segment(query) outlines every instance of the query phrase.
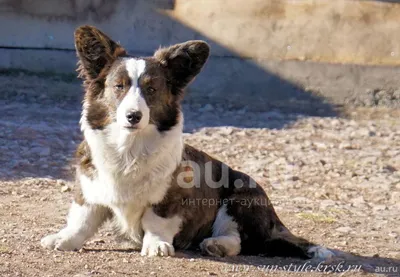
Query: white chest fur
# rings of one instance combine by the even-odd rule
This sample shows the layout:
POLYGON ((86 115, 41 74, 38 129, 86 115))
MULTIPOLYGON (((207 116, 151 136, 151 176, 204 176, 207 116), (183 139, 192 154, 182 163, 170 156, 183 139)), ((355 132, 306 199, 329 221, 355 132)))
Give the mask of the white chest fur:
POLYGON ((92 162, 97 170, 93 179, 80 173, 79 177, 82 191, 86 202, 110 207, 114 211, 116 222, 121 231, 135 240, 141 240, 141 233, 140 220, 146 207, 159 202, 163 199, 170 185, 172 175, 181 161, 183 147, 182 136, 182 124, 167 132, 160 134, 154 125, 150 125, 136 134, 121 130, 117 125, 110 125, 105 131, 95 131, 88 128, 83 128, 85 138, 91 150, 92 162))

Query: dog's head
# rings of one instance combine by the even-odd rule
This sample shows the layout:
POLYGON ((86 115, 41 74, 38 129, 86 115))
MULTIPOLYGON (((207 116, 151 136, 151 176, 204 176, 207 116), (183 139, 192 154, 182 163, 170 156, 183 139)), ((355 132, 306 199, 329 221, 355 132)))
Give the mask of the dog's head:
POLYGON ((180 102, 183 97, 183 90, 194 78, 200 71, 209 56, 209 45, 203 41, 190 41, 157 50, 152 57, 141 58, 129 56, 125 50, 101 31, 91 26, 81 26, 75 32, 75 46, 79 60, 78 65, 80 76, 84 78, 86 93, 84 103, 84 122, 92 129, 101 130, 114 122, 121 128, 131 131, 142 130, 152 123, 161 132, 169 130, 178 123, 180 112, 180 102))

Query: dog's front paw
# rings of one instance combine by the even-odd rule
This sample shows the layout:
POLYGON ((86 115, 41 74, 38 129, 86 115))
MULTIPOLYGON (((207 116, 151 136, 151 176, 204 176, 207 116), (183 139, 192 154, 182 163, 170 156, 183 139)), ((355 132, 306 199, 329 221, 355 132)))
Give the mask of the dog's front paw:
POLYGON ((150 256, 148 257, 157 256, 173 256, 175 255, 175 251, 173 245, 170 244, 170 243, 159 240, 153 238, 153 239, 149 241, 144 243, 141 251, 141 255, 144 256, 150 256))
POLYGON ((72 251, 79 250, 82 246, 84 241, 78 237, 68 236, 60 232, 58 233, 52 234, 42 238, 41 243, 42 247, 53 250, 68 251, 72 251))

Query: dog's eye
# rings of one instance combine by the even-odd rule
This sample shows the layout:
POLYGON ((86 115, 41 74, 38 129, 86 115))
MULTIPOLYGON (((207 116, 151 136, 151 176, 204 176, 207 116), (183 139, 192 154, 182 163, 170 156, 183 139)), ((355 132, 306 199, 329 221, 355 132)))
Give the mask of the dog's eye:
POLYGON ((124 89, 124 85, 122 84, 119 84, 115 85, 115 88, 118 90, 123 90, 124 89))
POLYGON ((147 90, 147 91, 149 94, 153 94, 156 90, 152 87, 148 87, 147 90))

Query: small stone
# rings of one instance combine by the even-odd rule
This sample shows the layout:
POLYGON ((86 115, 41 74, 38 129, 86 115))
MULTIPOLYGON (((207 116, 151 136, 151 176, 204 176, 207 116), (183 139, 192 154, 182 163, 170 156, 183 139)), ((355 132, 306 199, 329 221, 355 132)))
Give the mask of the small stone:
POLYGON ((390 165, 385 165, 383 168, 383 170, 388 172, 391 173, 398 171, 396 170, 398 169, 390 165))
POLYGON ((271 185, 273 189, 278 190, 283 190, 284 188, 281 183, 272 183, 271 185))
POLYGON ((102 244, 106 242, 102 239, 96 239, 94 240, 93 240, 89 243, 94 244, 102 244))
POLYGON ((294 176, 290 179, 293 181, 298 181, 301 179, 297 176, 294 176))
POLYGON ((327 145, 324 143, 318 142, 314 142, 316 143, 313 143, 315 147, 321 150, 323 150, 327 149, 327 145))
POLYGON ((382 211, 387 209, 387 206, 383 205, 377 205, 373 207, 373 210, 376 211, 382 211))
POLYGON ((61 188, 61 192, 67 192, 71 191, 71 188, 68 186, 64 186, 61 188))
POLYGON ((339 243, 341 247, 342 246, 347 246, 348 244, 348 242, 347 241, 343 241, 339 243))
POLYGON ((196 259, 192 258, 188 260, 191 262, 194 262, 195 260, 196 259))
POLYGON ((347 142, 342 142, 341 144, 340 142, 339 149, 342 149, 349 150, 353 149, 353 148, 351 144, 347 142))
POLYGON ((340 121, 338 119, 334 119, 331 121, 331 125, 333 126, 337 126, 340 125, 340 121))
POLYGON ((292 201, 298 203, 307 203, 311 202, 311 200, 305 197, 304 197, 298 196, 300 197, 296 197, 292 198, 292 201))
POLYGON ((342 233, 350 233, 352 230, 352 228, 348 226, 344 226, 346 227, 340 227, 335 230, 339 232, 342 233))
POLYGON ((355 206, 359 206, 365 204, 365 201, 363 196, 358 196, 360 197, 355 198, 352 200, 352 204, 355 206))
POLYGON ((330 206, 334 206, 336 205, 335 201, 334 201, 330 199, 326 199, 326 200, 321 201, 320 206, 321 209, 325 209, 330 206))
POLYGON ((56 183, 58 186, 65 186, 66 185, 64 181, 62 180, 57 180, 56 183))
POLYGON ((18 161, 14 161, 11 166, 11 167, 15 169, 20 168, 26 167, 31 165, 30 161, 26 159, 25 159, 18 161))

